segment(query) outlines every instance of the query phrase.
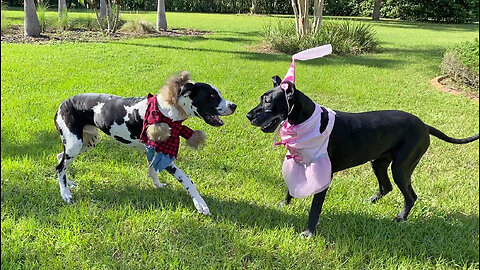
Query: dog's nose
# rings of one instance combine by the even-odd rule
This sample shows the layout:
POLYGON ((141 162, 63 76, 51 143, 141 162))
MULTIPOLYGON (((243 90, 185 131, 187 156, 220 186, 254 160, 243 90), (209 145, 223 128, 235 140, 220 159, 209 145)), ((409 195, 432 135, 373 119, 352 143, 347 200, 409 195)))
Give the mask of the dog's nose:
POLYGON ((246 116, 251 122, 254 116, 253 111, 250 111, 246 116))
POLYGON ((235 111, 237 107, 237 105, 233 103, 232 103, 230 104, 229 105, 229 109, 233 112, 231 113, 235 112, 235 111))

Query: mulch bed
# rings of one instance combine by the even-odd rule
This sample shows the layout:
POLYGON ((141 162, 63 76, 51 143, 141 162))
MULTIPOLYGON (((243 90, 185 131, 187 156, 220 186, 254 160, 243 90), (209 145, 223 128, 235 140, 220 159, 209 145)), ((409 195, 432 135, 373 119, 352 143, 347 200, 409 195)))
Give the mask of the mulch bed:
POLYGON ((463 90, 461 86, 456 82, 448 76, 441 76, 433 78, 430 82, 437 89, 443 92, 449 93, 455 95, 462 95, 471 99, 477 102, 479 101, 479 98, 478 94, 477 94, 463 90))
POLYGON ((5 31, 1 33, 1 42, 10 43, 20 43, 43 44, 47 44, 65 42, 97 42, 135 38, 167 37, 190 36, 201 36, 209 33, 208 31, 204 31, 189 29, 174 29, 167 31, 161 31, 153 33, 136 33, 119 31, 113 34, 105 34, 99 31, 86 30, 82 29, 64 30, 48 29, 38 37, 24 37, 24 30, 22 25, 11 25, 5 31))

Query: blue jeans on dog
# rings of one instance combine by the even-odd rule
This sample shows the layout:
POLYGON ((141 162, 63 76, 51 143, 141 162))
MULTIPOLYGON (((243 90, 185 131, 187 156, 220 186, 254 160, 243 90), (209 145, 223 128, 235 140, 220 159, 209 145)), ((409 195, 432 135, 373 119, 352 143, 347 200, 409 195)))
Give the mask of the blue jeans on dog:
POLYGON ((150 147, 146 145, 147 155, 148 165, 149 167, 153 167, 157 172, 161 171, 171 164, 175 159, 176 158, 172 158, 168 155, 166 155, 160 152, 156 152, 155 148, 150 147))

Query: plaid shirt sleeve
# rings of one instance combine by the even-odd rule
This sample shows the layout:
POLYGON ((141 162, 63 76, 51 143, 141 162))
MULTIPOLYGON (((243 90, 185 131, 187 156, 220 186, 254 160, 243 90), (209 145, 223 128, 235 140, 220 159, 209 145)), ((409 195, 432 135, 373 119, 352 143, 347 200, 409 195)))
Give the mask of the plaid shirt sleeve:
POLYGON ((194 132, 193 130, 188 127, 184 125, 181 125, 179 131, 179 135, 183 137, 188 140, 189 139, 191 138, 194 132))

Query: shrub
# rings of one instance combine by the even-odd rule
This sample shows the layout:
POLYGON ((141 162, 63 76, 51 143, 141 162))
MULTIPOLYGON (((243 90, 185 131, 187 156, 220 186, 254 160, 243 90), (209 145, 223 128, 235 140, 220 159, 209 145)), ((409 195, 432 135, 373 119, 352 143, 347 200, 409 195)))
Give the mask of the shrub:
POLYGON ((64 30, 67 30, 71 28, 71 21, 69 18, 67 10, 63 10, 61 15, 59 19, 56 23, 57 28, 64 30))
POLYGON ((129 21, 124 24, 120 29, 121 31, 137 33, 153 33, 157 32, 154 25, 150 23, 143 19, 136 19, 133 21, 129 21))
POLYGON ((478 93, 479 91, 479 40, 477 39, 472 42, 466 42, 462 43, 451 49, 447 51, 443 59, 442 64, 442 70, 445 74, 449 75, 452 79, 467 86, 471 88, 478 93))
POLYGON ((1 30, 2 34, 7 28, 8 26, 8 19, 5 12, 2 9, 1 11, 1 30))
POLYGON ((47 12, 48 6, 48 2, 46 1, 38 1, 37 8, 36 6, 37 12, 37 14, 40 26, 40 32, 44 32, 46 28, 47 23, 45 15, 46 10, 47 12))
POLYGON ((96 19, 92 17, 87 17, 83 18, 76 18, 70 21, 69 29, 75 29, 94 30, 99 30, 100 28, 96 19))
POLYGON ((264 30, 264 39, 269 46, 278 51, 292 54, 302 50, 326 44, 331 44, 333 48, 333 53, 341 55, 346 54, 360 54, 377 50, 379 46, 376 34, 370 25, 362 23, 349 21, 327 21, 322 24, 320 31, 316 34, 309 34, 299 39, 296 34, 294 24, 290 22, 286 22, 278 21, 277 25, 273 26, 266 26, 264 30))

